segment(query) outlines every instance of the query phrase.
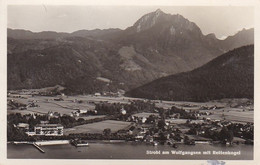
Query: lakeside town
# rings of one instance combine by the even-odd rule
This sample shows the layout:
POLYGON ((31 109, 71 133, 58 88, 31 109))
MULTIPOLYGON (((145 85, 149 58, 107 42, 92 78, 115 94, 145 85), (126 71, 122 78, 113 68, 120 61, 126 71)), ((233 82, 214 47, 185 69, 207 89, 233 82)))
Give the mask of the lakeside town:
POLYGON ((7 133, 8 143, 12 143, 17 144, 21 143, 32 144, 42 152, 39 146, 44 145, 67 144, 69 143, 77 147, 84 146, 88 146, 91 141, 125 142, 144 143, 156 146, 159 145, 169 145, 176 149, 180 145, 186 145, 207 144, 211 145, 218 144, 222 144, 227 146, 244 144, 253 145, 254 134, 253 111, 253 100, 247 99, 225 99, 203 103, 193 102, 180 102, 132 98, 124 97, 122 91, 115 93, 94 93, 93 95, 67 96, 65 94, 46 91, 21 90, 19 91, 8 91, 7 98, 8 109, 7 124, 7 133))

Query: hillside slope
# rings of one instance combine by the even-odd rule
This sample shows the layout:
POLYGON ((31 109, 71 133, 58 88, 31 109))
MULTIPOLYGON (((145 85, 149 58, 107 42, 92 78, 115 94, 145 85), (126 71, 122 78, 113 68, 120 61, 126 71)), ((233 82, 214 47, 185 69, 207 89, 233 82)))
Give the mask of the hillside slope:
POLYGON ((255 46, 251 45, 238 48, 231 51, 220 56, 206 64, 201 67, 189 72, 181 73, 177 74, 158 79, 152 82, 135 89, 131 90, 125 94, 128 96, 152 99, 170 100, 189 101, 205 101, 224 98, 253 98, 254 90, 254 47, 255 46))

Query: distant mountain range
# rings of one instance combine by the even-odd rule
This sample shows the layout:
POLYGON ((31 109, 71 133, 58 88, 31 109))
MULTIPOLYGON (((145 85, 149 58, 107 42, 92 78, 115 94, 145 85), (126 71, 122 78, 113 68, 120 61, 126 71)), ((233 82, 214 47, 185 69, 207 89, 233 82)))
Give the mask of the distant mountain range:
POLYGON ((11 38, 18 39, 22 39, 26 40, 31 39, 55 39, 69 37, 92 37, 96 38, 106 36, 107 34, 111 34, 115 32, 122 31, 119 29, 108 29, 102 30, 98 29, 90 30, 82 30, 76 31, 72 33, 58 32, 50 31, 36 32, 32 32, 28 30, 16 29, 8 29, 7 32, 7 36, 11 38))
POLYGON ((117 29, 93 30, 82 30, 71 33, 43 32, 35 33, 29 31, 8 29, 8 89, 35 88, 54 86, 58 84, 66 87, 68 93, 89 93, 107 91, 116 91, 119 89, 129 90, 164 76, 190 71, 203 65, 222 54, 228 51, 238 47, 254 43, 254 29, 243 30, 234 35, 224 40, 217 39, 214 34, 203 35, 199 27, 182 16, 166 14, 160 10, 156 10, 155 12, 149 13, 140 18, 134 25, 124 30, 117 29))
POLYGON ((220 56, 206 64, 192 71, 177 74, 161 78, 137 88, 130 91, 126 93, 127 96, 143 98, 156 99, 163 100, 196 101, 206 101, 225 98, 253 98, 254 92, 254 47, 255 46, 251 45, 238 48, 231 51, 220 56))

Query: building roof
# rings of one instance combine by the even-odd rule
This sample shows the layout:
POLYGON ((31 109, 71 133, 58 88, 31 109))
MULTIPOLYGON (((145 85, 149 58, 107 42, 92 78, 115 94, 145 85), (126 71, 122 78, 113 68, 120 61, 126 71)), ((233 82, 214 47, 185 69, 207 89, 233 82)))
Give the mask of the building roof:
POLYGON ((29 127, 29 124, 25 123, 19 123, 17 126, 21 128, 24 127, 29 127))
POLYGON ((36 127, 64 127, 60 124, 37 124, 36 127))

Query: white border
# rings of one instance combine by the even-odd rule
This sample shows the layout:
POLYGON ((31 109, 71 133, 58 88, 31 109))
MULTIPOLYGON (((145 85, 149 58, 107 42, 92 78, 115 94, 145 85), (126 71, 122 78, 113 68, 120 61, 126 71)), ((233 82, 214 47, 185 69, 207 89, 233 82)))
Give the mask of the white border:
POLYGON ((259 52, 260 34, 259 30, 260 12, 260 0, 130 0, 61 0, 0 0, 0 59, 0 93, 0 132, 0 165, 27 164, 61 164, 65 165, 76 164, 84 164, 88 163, 95 164, 118 165, 125 164, 129 165, 136 164, 147 164, 151 165, 156 164, 176 164, 207 165, 207 160, 109 160, 105 159, 93 160, 60 159, 62 160, 54 159, 7 159, 6 144, 6 112, 7 106, 6 102, 7 84, 7 38, 7 5, 77 5, 95 5, 118 6, 254 6, 255 8, 255 55, 254 53, 255 61, 255 80, 254 115, 255 127, 254 160, 247 161, 243 160, 229 161, 225 159, 226 165, 259 165, 260 163, 258 154, 260 150, 259 135, 260 130, 259 126, 260 116, 260 102, 258 84, 260 84, 258 71, 260 71, 260 61, 259 52))

